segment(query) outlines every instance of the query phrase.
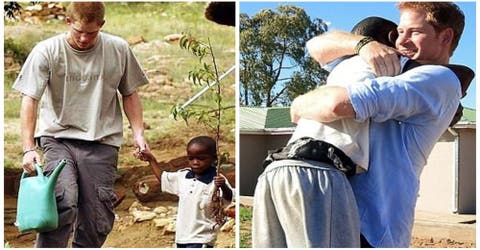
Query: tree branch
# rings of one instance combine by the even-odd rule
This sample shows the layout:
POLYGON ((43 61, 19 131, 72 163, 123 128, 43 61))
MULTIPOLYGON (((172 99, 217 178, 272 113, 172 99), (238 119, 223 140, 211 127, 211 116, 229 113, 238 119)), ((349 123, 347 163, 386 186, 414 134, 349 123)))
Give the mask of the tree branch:
POLYGON ((291 77, 286 78, 278 79, 277 82, 283 81, 286 80, 290 80, 294 78, 291 77))
POLYGON ((273 102, 277 100, 275 99, 278 99, 288 87, 289 86, 286 86, 280 91, 272 98, 268 107, 270 107, 273 102))

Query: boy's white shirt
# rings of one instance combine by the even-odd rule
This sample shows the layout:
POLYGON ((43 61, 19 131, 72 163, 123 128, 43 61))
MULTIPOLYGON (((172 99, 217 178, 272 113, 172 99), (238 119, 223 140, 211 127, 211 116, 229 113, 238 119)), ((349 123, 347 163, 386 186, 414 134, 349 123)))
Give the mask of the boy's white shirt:
MULTIPOLYGON (((184 244, 191 243, 198 243, 214 245, 217 237, 217 231, 220 226, 215 226, 215 219, 212 218, 211 201, 215 187, 213 181, 207 184, 192 178, 186 178, 189 169, 183 169, 176 172, 163 172, 161 178, 161 187, 162 191, 177 195, 179 196, 178 208, 176 226, 176 243, 184 244)), ((223 207, 230 205, 231 201, 223 199, 223 207)), ((234 194, 234 190, 226 178, 225 178, 227 187, 228 186, 234 194)))
MULTIPOLYGON (((301 118, 298 122, 294 132, 288 143, 290 143, 302 137, 311 137, 317 140, 322 140, 334 145, 340 149, 354 161, 357 165, 357 173, 368 170, 369 154, 369 121, 361 123, 354 121, 354 119, 343 119, 328 123, 322 123, 312 120, 301 118)), ((342 58, 338 59, 323 67, 331 71, 327 79, 327 85, 346 86, 352 84, 356 84, 371 79, 376 78, 369 66, 358 56, 354 56, 346 59, 342 58)), ((402 68, 409 59, 402 56, 400 60, 402 68)))

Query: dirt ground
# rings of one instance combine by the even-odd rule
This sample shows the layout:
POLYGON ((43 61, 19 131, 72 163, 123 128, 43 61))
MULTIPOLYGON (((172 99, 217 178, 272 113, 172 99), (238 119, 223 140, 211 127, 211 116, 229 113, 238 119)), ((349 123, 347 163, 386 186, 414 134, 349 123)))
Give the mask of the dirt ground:
MULTIPOLYGON (((445 238, 425 238, 413 237, 411 243, 410 248, 475 248, 477 244, 469 242, 459 242, 451 239, 445 238)), ((251 220, 241 220, 239 229, 240 231, 240 244, 244 247, 251 247, 251 236, 250 232, 251 228, 251 220)))
POLYGON ((417 248, 475 248, 476 244, 469 242, 458 242, 454 240, 446 238, 441 238, 437 239, 431 238, 421 238, 413 237, 412 242, 410 247, 417 248))
MULTIPOLYGON (((137 222, 132 225, 126 226, 126 223, 122 222, 122 218, 125 218, 128 214, 128 206, 125 204, 131 204, 135 199, 129 198, 124 200, 120 206, 115 210, 119 218, 115 223, 114 227, 103 247, 126 248, 167 248, 174 247, 174 233, 164 234, 162 229, 157 229, 152 221, 137 222)), ((10 247, 21 248, 29 248, 34 246, 35 234, 20 235, 17 228, 10 224, 5 224, 5 241, 9 243, 10 247)), ((229 248, 235 245, 235 234, 234 230, 229 232, 219 232, 216 247, 223 248, 229 248)), ((157 206, 160 205, 172 205, 176 206, 176 202, 155 202, 157 206)), ((150 206, 155 205, 147 202, 145 205, 150 206)), ((10 204, 11 203, 16 201, 11 198, 10 204)))

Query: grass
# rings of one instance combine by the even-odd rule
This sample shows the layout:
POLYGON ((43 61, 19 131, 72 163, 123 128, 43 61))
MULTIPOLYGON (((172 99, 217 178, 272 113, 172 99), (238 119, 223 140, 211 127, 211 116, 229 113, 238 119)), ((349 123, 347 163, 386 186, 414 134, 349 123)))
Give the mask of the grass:
POLYGON ((245 207, 241 206, 240 209, 240 248, 251 248, 252 246, 251 239, 252 241, 251 234, 251 228, 252 212, 252 208, 250 207, 245 207))
POLYGON ((21 100, 19 99, 13 99, 15 100, 10 100, 7 105, 4 106, 4 117, 5 119, 10 118, 17 118, 20 116, 20 112, 21 100))
MULTIPOLYGON (((205 19, 203 13, 206 2, 107 2, 106 7, 106 23, 103 28, 105 32, 117 35, 127 40, 132 37, 142 36, 146 42, 152 43, 157 42, 162 45, 145 51, 137 50, 132 46, 135 54, 145 71, 160 70, 165 71, 168 77, 172 79, 172 87, 177 88, 185 84, 188 73, 198 62, 195 58, 176 44, 167 45, 162 41, 166 35, 178 33, 188 33, 200 40, 206 42, 209 37, 213 47, 220 72, 224 72, 235 63, 235 28, 216 24, 205 19), (163 57, 161 61, 150 60, 155 56, 163 57)), ((153 97, 149 96, 151 90, 143 87, 138 90, 142 99, 145 122, 151 127, 144 133, 153 150, 167 150, 171 147, 184 147, 190 136, 208 133, 192 120, 189 127, 182 121, 176 121, 169 118, 171 107, 178 103, 183 103, 189 96, 179 92, 184 97, 176 96, 168 97, 171 93, 164 91, 160 88, 153 91, 158 93, 153 97)), ((20 167, 22 147, 20 137, 20 124, 19 115, 21 96, 11 88, 18 73, 9 71, 4 74, 4 125, 5 141, 4 158, 5 167, 20 167)), ((67 27, 63 21, 51 20, 40 24, 29 24, 21 22, 5 22, 4 33, 5 40, 11 38, 15 45, 15 49, 21 48, 28 54, 35 44, 49 37, 66 31, 67 27)), ((128 126, 128 121, 124 117, 124 134, 125 142, 120 152, 119 166, 130 166, 139 165, 138 161, 131 156, 131 132, 128 126)), ((222 144, 234 145, 235 135, 235 109, 229 109, 224 115, 222 125, 222 144)), ((195 105, 210 107, 214 105, 211 97, 205 95, 195 102, 195 105)), ((234 89, 235 76, 231 74, 222 81, 223 88, 234 89)), ((223 98, 225 106, 235 105, 235 92, 230 91, 223 98)), ((189 93, 193 93, 202 87, 191 85, 189 93)), ((156 87, 155 83, 151 83, 152 87, 156 87)), ((167 156, 173 159, 177 156, 167 156)))

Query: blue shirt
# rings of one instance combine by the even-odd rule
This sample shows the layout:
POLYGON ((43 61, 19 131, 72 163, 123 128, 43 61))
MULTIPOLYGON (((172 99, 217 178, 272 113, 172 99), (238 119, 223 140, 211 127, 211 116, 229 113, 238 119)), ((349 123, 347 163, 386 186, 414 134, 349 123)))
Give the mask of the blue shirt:
POLYGON ((460 82, 454 73, 444 66, 425 65, 410 70, 398 76, 392 77, 381 77, 356 84, 347 85, 349 96, 356 114, 356 120, 362 122, 370 118, 370 144, 369 171, 352 177, 350 181, 357 200, 361 222, 361 231, 371 245, 375 247, 409 247, 414 219, 414 213, 419 187, 419 177, 430 153, 438 139, 447 128, 457 109, 461 95, 460 82))

